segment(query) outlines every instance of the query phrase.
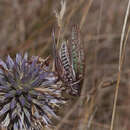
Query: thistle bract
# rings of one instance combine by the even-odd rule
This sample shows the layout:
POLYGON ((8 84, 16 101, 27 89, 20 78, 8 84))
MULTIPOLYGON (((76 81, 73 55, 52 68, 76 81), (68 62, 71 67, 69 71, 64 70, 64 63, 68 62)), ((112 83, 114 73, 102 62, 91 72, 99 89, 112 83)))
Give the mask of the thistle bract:
POLYGON ((55 74, 55 73, 50 71, 48 65, 46 65, 46 61, 41 64, 39 62, 39 58, 37 57, 31 57, 30 59, 26 53, 24 56, 17 54, 15 60, 13 60, 9 55, 7 58, 5 62, 1 60, 0 61, 0 125, 8 130, 38 130, 42 128, 43 126, 47 126, 51 125, 51 117, 58 118, 56 114, 55 113, 55 107, 59 107, 59 105, 64 103, 64 101, 61 97, 61 92, 57 85, 56 86, 57 78, 55 74))

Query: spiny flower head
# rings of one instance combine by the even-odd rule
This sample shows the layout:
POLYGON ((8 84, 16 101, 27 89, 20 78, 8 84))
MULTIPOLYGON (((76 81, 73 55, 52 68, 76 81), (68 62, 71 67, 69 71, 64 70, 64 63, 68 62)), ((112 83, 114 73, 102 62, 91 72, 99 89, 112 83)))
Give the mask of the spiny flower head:
POLYGON ((30 58, 28 57, 27 52, 23 57, 21 54, 17 54, 15 60, 13 60, 9 55, 7 58, 5 62, 1 60, 0 61, 0 125, 8 130, 38 130, 42 128, 43 126, 47 126, 51 125, 51 120, 50 120, 52 117, 57 118, 57 116, 55 113, 55 107, 59 107, 59 105, 64 103, 64 101, 61 96, 61 91, 56 84, 57 80, 57 77, 54 72, 51 72, 47 63, 47 60, 43 60, 41 65, 41 62, 39 62, 39 57, 34 56, 30 58))

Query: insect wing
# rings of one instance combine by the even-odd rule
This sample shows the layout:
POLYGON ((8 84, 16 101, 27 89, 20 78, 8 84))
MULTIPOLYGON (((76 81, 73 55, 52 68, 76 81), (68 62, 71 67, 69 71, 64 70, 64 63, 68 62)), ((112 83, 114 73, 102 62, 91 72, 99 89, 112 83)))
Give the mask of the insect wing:
POLYGON ((67 42, 64 40, 61 45, 60 52, 60 58, 65 72, 66 82, 73 82, 75 80, 75 76, 73 72, 72 66, 70 61, 70 57, 67 45, 67 42))
POLYGON ((64 70, 62 65, 61 60, 58 53, 56 46, 55 35, 54 30, 52 34, 53 40, 53 53, 54 61, 55 69, 58 74, 58 75, 62 80, 64 76, 64 70))
POLYGON ((71 41, 69 45, 70 54, 71 56, 70 55, 71 59, 71 62, 72 64, 77 77, 79 77, 79 75, 83 73, 83 67, 84 55, 83 44, 81 44, 80 39, 80 35, 78 26, 74 25, 72 28, 71 41))

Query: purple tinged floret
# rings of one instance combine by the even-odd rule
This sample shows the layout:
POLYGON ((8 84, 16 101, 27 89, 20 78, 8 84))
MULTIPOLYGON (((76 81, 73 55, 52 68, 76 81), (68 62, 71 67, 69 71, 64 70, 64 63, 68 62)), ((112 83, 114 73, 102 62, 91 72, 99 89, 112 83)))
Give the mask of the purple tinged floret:
POLYGON ((58 79, 56 74, 50 70, 48 69, 44 69, 43 66, 44 64, 45 68, 49 68, 46 64, 42 63, 43 65, 39 64, 38 57, 32 56, 34 57, 29 58, 28 54, 26 52, 23 57, 21 54, 17 54, 15 60, 13 60, 8 54, 8 56, 5 62, 0 59, 0 124, 3 129, 3 127, 7 130, 39 130, 43 128, 45 126, 51 126, 52 122, 51 123, 51 118, 58 118, 58 117, 55 112, 55 107, 57 107, 65 103, 64 99, 62 98, 61 91, 58 85, 57 86, 57 81, 58 79))

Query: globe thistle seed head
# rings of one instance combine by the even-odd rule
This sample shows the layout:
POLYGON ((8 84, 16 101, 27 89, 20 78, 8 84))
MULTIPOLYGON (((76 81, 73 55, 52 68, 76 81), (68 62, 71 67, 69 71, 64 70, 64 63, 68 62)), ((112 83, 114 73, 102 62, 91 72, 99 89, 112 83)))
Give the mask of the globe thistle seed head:
POLYGON ((57 77, 54 72, 51 72, 48 65, 45 63, 47 63, 47 59, 39 63, 39 57, 33 57, 29 58, 27 54, 27 52, 23 57, 21 54, 17 54, 15 60, 13 60, 9 55, 7 58, 5 62, 1 60, 0 61, 0 125, 8 130, 38 130, 42 128, 44 126, 50 126, 51 124, 51 119, 52 117, 56 118, 58 117, 55 113, 55 107, 58 107, 65 102, 61 95, 61 91, 56 83, 58 78, 57 77))

